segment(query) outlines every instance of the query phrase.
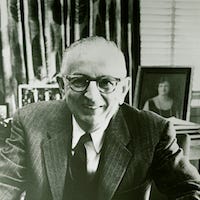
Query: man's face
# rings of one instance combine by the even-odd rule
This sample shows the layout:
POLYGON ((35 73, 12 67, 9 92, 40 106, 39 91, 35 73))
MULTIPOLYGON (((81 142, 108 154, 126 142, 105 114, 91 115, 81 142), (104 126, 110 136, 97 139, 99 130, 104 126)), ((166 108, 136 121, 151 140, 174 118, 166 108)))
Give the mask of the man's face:
POLYGON ((168 95, 169 93, 170 87, 168 82, 166 81, 162 82, 164 83, 159 83, 158 90, 159 95, 168 95))
MULTIPOLYGON (((73 90, 69 87, 69 83, 65 78, 65 98, 68 106, 74 116, 76 120, 82 128, 86 131, 93 131, 99 128, 110 121, 111 118, 118 108, 119 105, 123 100, 128 90, 128 79, 124 79, 118 83, 114 91, 108 94, 100 92, 95 81, 91 81, 88 87, 85 91, 81 92, 77 92, 73 90)), ((83 75, 94 79, 103 76, 107 76, 117 78, 121 78, 121 70, 117 70, 116 66, 109 66, 107 62, 103 60, 83 60, 81 61, 76 61, 68 67, 67 73, 66 75, 70 76, 79 75, 83 75)))

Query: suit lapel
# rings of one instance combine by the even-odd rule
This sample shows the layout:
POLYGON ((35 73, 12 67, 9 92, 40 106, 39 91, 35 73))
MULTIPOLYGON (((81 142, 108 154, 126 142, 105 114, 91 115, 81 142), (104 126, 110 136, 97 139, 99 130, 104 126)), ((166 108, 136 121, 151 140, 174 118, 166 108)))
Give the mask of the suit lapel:
POLYGON ((130 140, 130 137, 128 129, 126 123, 120 110, 119 111, 116 115, 112 120, 109 126, 106 131, 105 139, 102 152, 101 157, 99 168, 99 172, 100 176, 99 181, 99 189, 98 193, 99 195, 99 199, 110 200, 113 196, 122 179, 124 175, 129 162, 132 156, 132 154, 126 147, 130 140))
POLYGON ((54 200, 61 200, 63 194, 65 182, 65 178, 67 169, 67 164, 68 160, 67 155, 67 145, 70 144, 71 140, 71 131, 72 127, 71 122, 71 116, 68 110, 64 108, 60 109, 56 109, 55 113, 54 114, 55 117, 51 120, 50 121, 47 132, 47 139, 44 141, 43 146, 43 150, 45 162, 46 169, 49 182, 52 194, 54 200))
MULTIPOLYGON (((127 168, 129 162, 133 154, 127 149, 127 146, 130 141, 130 137, 127 125, 120 109, 117 114, 116 114, 113 118, 108 127, 105 134, 105 139, 101 155, 99 166, 99 170, 100 178, 99 177, 98 199, 110 200, 113 196, 123 177, 127 168)), ((71 143, 71 139, 72 125, 71 115, 64 102, 60 109, 56 108, 53 116, 49 123, 47 133, 47 137, 42 146, 43 150, 46 169, 52 194, 54 200, 61 200, 63 194, 65 182, 65 175, 66 175, 68 159, 67 154, 67 145, 71 143)))

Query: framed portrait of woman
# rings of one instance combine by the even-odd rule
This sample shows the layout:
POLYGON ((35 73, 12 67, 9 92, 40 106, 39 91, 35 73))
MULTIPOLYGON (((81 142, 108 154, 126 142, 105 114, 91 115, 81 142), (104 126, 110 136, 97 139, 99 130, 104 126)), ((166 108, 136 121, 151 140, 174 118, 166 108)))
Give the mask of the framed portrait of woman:
POLYGON ((138 71, 135 89, 134 96, 134 100, 133 102, 134 106, 140 109, 152 111, 166 118, 173 117, 173 116, 177 118, 185 120, 189 120, 189 114, 190 106, 189 104, 191 96, 192 69, 191 67, 179 67, 157 66, 140 66, 138 71))

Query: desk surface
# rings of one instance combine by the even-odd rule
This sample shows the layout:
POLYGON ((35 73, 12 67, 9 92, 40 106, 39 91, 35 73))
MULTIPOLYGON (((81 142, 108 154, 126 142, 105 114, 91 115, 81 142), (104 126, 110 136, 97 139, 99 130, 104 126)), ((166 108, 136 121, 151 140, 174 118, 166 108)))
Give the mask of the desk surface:
POLYGON ((195 134, 197 135, 189 135, 190 137, 190 148, 189 159, 194 160, 199 160, 200 158, 200 133, 195 134))

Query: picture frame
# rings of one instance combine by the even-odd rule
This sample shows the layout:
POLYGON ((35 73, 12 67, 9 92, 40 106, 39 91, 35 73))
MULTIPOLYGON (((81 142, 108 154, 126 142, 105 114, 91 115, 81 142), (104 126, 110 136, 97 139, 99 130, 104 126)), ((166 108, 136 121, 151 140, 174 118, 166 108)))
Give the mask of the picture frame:
POLYGON ((185 120, 189 120, 190 116, 190 110, 191 90, 192 86, 191 85, 192 81, 193 71, 192 67, 183 66, 170 67, 172 66, 139 66, 136 81, 133 104, 136 107, 140 109, 153 111, 162 116, 167 118, 173 116, 177 118, 185 120), (163 85, 158 82, 162 79, 166 79, 169 85, 168 98, 167 98, 165 93, 166 104, 163 100, 161 105, 159 102, 165 97, 158 93, 161 92, 163 85))
POLYGON ((4 104, 0 104, 0 121, 4 121, 5 119, 9 117, 9 113, 8 110, 9 112, 8 108, 8 104, 6 103, 4 104))
POLYGON ((18 102, 19 108, 20 108, 28 104, 33 103, 40 101, 58 100, 62 98, 60 90, 58 85, 56 84, 20 84, 18 87, 18 102))

